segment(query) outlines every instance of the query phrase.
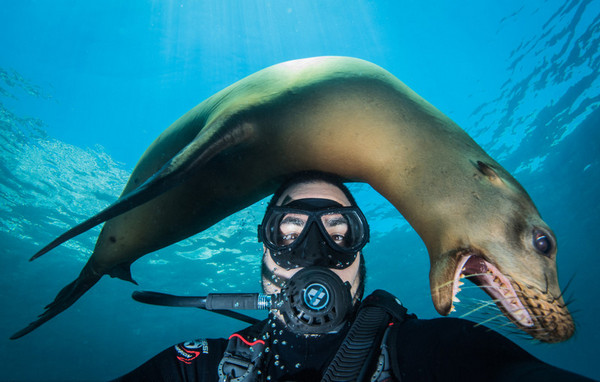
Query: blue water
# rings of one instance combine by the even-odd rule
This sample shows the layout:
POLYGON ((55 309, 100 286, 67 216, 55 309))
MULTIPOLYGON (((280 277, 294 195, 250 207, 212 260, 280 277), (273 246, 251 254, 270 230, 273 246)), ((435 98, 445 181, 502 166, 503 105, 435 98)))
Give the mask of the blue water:
MULTIPOLYGON (((265 208, 260 202, 198 235, 146 257, 131 267, 139 286, 106 277, 71 308, 24 338, 12 342, 6 338, 35 318, 63 286, 75 278, 91 253, 98 228, 30 263, 26 259, 57 235, 115 200, 138 158, 159 133, 182 114, 218 90, 262 68, 285 60, 322 55, 356 56, 383 66, 454 120, 522 183, 559 239, 558 269, 561 287, 571 284, 565 293, 577 324, 576 337, 562 344, 544 345, 525 339, 499 319, 488 322, 544 361, 600 379, 597 287, 600 270, 597 249, 600 185, 600 17, 600 1, 469 1, 275 1, 22 1, 3 1, 0 16, 0 336, 0 380, 102 380, 122 374, 173 343, 199 337, 225 336, 245 324, 198 310, 146 306, 132 301, 129 294, 138 288, 182 294, 202 294, 214 291, 258 291, 260 246, 256 242, 255 228, 265 208)), ((427 252, 417 235, 391 205, 366 185, 351 185, 375 232, 366 252, 369 291, 381 287, 399 296, 408 308, 423 318, 436 317, 429 295, 427 252)), ((464 314, 486 296, 473 292, 456 314, 464 314)), ((475 317, 482 322, 495 314, 492 309, 475 317)))

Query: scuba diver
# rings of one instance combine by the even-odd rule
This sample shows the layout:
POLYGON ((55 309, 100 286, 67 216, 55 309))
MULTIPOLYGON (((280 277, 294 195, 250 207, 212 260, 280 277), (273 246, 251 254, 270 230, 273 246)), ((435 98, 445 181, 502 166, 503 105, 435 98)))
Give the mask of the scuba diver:
MULTIPOLYGON (((540 361, 509 340, 492 330, 463 319, 445 318, 422 320, 407 311, 394 296, 380 289, 363 299, 366 271, 362 250, 369 240, 369 225, 346 186, 336 176, 312 172, 296 176, 280 187, 272 197, 257 234, 264 247, 261 272, 263 291, 254 305, 267 305, 270 309, 269 317, 225 338, 195 340, 182 343, 166 350, 116 381, 405 381, 564 381, 590 380, 540 361)), ((152 300, 153 295, 138 295, 140 301, 162 304, 152 300)), ((179 302, 164 304, 182 306, 179 302)), ((238 306, 237 300, 229 306, 238 306)), ((210 305, 208 299, 201 304, 210 305)))

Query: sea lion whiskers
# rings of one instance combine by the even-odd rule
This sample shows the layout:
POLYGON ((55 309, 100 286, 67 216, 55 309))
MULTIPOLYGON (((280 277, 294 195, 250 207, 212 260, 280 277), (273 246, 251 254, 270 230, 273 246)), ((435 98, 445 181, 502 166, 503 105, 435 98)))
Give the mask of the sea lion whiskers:
POLYGON ((474 326, 475 327, 481 326, 493 321, 499 318, 505 318, 505 317, 501 312, 499 313, 494 315, 489 318, 488 319, 481 322, 477 322, 474 326))
MULTIPOLYGON (((541 341, 530 337, 532 333, 539 333, 543 336, 547 329, 541 327, 537 328, 532 328, 525 332, 516 327, 512 321, 501 311, 493 301, 467 297, 463 299, 459 305, 456 305, 461 309, 466 308, 467 312, 463 313, 458 317, 469 319, 474 322, 475 326, 485 325, 488 330, 495 330, 513 338, 519 338, 523 340, 539 342, 541 341), (473 304, 473 308, 468 307, 473 304)), ((540 318, 536 316, 534 318, 540 318)))
MULTIPOLYGON (((564 297, 564 295, 567 291, 571 284, 571 283, 574 279, 576 274, 574 272, 569 278, 566 284, 562 289, 560 294, 554 299, 557 300, 557 301, 564 297)), ((563 300, 565 306, 569 305, 572 301, 568 302, 565 300, 563 300)))
MULTIPOLYGON (((463 313, 458 318, 475 317, 475 321, 479 321, 486 320, 491 316, 496 316, 502 313, 493 300, 484 300, 478 298, 466 297, 456 306, 467 311, 463 313)), ((512 322, 507 319, 508 324, 512 322)))
MULTIPOLYGON (((503 300, 508 298, 503 296, 495 299, 483 300, 476 298, 467 297, 460 300, 457 298, 453 299, 455 303, 459 303, 461 305, 456 305, 461 307, 470 305, 470 303, 475 302, 476 306, 472 308, 468 308, 469 310, 458 317, 463 318, 470 315, 483 309, 487 309, 496 310, 497 312, 501 312, 497 305, 499 303, 503 303, 502 299, 503 300)), ((476 289, 476 290, 488 288, 495 288, 491 286, 480 286, 473 285, 462 288, 462 290, 476 289)), ((526 311, 526 307, 522 307, 513 310, 512 312, 516 314, 521 310, 526 311)))
MULTIPOLYGON (((492 309, 488 312, 479 312, 482 313, 486 313, 491 314, 491 317, 481 322, 477 322, 475 326, 479 326, 484 325, 494 320, 499 319, 504 319, 508 321, 500 326, 508 326, 512 324, 512 323, 502 311, 494 305, 488 304, 482 308, 488 308, 492 309), (493 308, 497 308, 497 312, 492 312, 493 308)), ((534 328, 530 330, 531 332, 538 331, 542 332, 545 328, 534 328)), ((533 317, 538 318, 537 315, 533 317)))
POLYGON ((490 307, 495 307, 495 303, 492 301, 487 301, 479 300, 480 305, 473 309, 472 309, 465 313, 459 316, 459 318, 464 318, 477 312, 483 309, 490 307))
MULTIPOLYGON (((497 303, 502 303, 505 298, 506 297, 500 297, 502 298, 490 299, 488 303, 487 301, 486 307, 495 308, 499 310, 497 303)), ((520 311, 518 310, 527 311, 526 307, 519 307, 511 312, 516 313, 520 311)), ((471 288, 479 288, 475 286, 471 288)), ((534 315, 532 315, 532 317, 537 317, 534 315)), ((484 288, 486 287, 482 287, 480 288, 484 288)))

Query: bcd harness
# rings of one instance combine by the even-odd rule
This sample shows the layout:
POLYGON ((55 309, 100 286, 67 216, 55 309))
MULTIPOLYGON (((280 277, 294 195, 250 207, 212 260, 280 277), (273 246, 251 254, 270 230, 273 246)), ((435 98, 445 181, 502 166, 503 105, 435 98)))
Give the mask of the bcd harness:
MULTIPOLYGON (((382 290, 377 290, 363 300, 353 323, 334 357, 322 377, 322 382, 343 381, 380 381, 389 380, 393 373, 397 379, 401 379, 394 372, 397 368, 395 357, 390 357, 390 349, 388 349, 388 338, 394 326, 400 324, 408 318, 416 318, 415 314, 408 315, 405 307, 391 294, 382 290)), ((220 381, 237 382, 251 382, 263 380, 261 369, 264 362, 266 346, 264 341, 260 339, 264 332, 264 326, 253 326, 244 331, 245 337, 256 338, 253 342, 248 341, 241 335, 237 333, 230 337, 223 359, 219 362, 218 371, 220 381)))

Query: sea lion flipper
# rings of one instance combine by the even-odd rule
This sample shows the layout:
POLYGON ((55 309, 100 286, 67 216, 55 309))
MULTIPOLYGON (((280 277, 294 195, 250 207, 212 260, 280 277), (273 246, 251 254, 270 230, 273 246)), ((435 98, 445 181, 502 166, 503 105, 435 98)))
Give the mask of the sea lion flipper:
POLYGON ((100 279, 102 275, 95 272, 88 263, 83 269, 78 278, 66 286, 59 292, 54 301, 45 307, 45 312, 39 315, 37 320, 31 322, 28 326, 13 334, 9 339, 13 340, 17 339, 31 332, 69 307, 95 284, 100 279))
MULTIPOLYGON (((155 198, 184 181, 190 172, 203 165, 209 160, 224 150, 249 138, 251 130, 249 123, 242 123, 221 136, 217 135, 204 134, 204 130, 199 133, 197 137, 170 160, 157 172, 136 189, 120 198, 114 203, 92 217, 65 232, 32 256, 29 261, 34 260, 63 243, 98 225, 124 213, 155 198)), ((130 278, 123 278, 128 281, 134 281, 130 278)))
POLYGON ((124 213, 152 199, 168 190, 176 185, 168 181, 170 174, 163 170, 172 168, 167 164, 156 174, 139 187, 127 195, 120 198, 114 203, 92 217, 70 229, 61 235, 44 247, 31 257, 29 261, 34 260, 63 243, 81 234, 98 225, 124 213))
POLYGON ((122 264, 114 267, 107 272, 108 275, 114 278, 118 278, 123 280, 126 281, 132 282, 133 284, 138 285, 138 283, 132 278, 130 266, 132 264, 130 263, 126 264, 122 264))
POLYGON ((119 200, 92 217, 68 230, 36 253, 28 261, 33 261, 44 254, 63 243, 71 239, 108 220, 113 217, 125 212, 121 208, 123 201, 119 200))

